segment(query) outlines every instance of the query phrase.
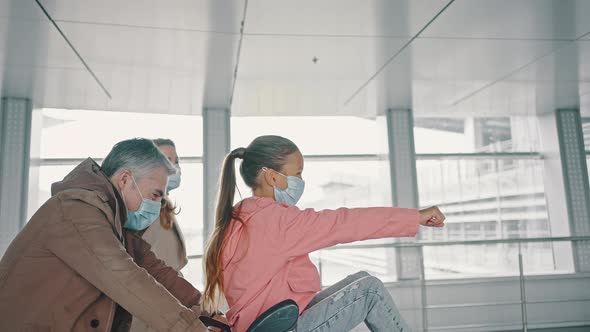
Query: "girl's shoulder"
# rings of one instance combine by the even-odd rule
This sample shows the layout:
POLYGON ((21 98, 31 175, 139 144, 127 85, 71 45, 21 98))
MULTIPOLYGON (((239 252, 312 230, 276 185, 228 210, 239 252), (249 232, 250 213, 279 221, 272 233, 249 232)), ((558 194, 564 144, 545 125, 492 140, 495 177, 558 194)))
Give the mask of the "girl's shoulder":
POLYGON ((266 217, 270 214, 271 215, 280 214, 287 211, 285 211, 290 207, 283 203, 275 201, 273 198, 265 197, 258 197, 254 196, 246 198, 239 202, 234 206, 234 209, 243 221, 246 221, 250 219, 258 219, 252 217, 266 217))
POLYGON ((234 205, 234 209, 240 209, 243 211, 257 210, 263 208, 274 205, 288 207, 286 204, 276 201, 272 198, 268 197, 261 197, 253 196, 244 199, 234 205))

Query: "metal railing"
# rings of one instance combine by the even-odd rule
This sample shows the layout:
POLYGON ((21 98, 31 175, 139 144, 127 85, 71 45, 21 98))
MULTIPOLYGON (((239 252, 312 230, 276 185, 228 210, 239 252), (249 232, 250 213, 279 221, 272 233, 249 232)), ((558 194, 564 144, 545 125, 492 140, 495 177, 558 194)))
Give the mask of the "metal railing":
MULTIPOLYGON (((590 241, 590 236, 565 236, 561 237, 547 237, 525 238, 496 239, 476 240, 446 241, 429 241, 399 242, 380 244, 341 245, 323 249, 321 250, 328 251, 357 249, 408 248, 418 248, 442 246, 467 245, 506 244, 518 244, 518 265, 519 269, 518 276, 519 280, 520 296, 521 318, 523 331, 528 331, 527 300, 522 252, 521 245, 525 243, 564 242, 569 242, 590 241)), ((422 306, 421 306, 424 331, 428 331, 428 302, 426 288, 425 268, 422 250, 420 250, 420 276, 419 280, 422 297, 422 306)), ((204 255, 189 255, 188 259, 202 259, 204 255)), ((321 256, 319 259, 320 270, 320 280, 323 276, 321 266, 321 256)), ((549 303, 553 301, 537 301, 535 303, 549 303)))
MULTIPOLYGON (((548 237, 526 238, 495 239, 481 240, 445 241, 427 241, 405 242, 400 242, 384 244, 352 245, 341 245, 323 249, 329 251, 335 250, 383 248, 420 248, 432 246, 474 245, 497 244, 518 244, 518 255, 520 299, 522 326, 524 332, 528 331, 527 304, 525 282, 523 261, 521 245, 525 243, 562 242, 567 242, 590 241, 590 236, 565 236, 563 237, 548 237)), ((425 271, 424 258, 420 249, 420 285, 422 297, 422 314, 424 331, 428 330, 428 314, 425 271)), ((320 280, 322 277, 322 272, 320 268, 320 280)))

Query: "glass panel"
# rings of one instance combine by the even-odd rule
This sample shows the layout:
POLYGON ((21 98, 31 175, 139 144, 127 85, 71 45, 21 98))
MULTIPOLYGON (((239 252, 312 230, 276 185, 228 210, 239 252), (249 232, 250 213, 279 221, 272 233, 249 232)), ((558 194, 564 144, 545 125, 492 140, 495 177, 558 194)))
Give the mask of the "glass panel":
POLYGON ((204 289, 204 278, 202 264, 202 258, 192 258, 194 259, 189 259, 188 263, 181 271, 184 278, 188 281, 196 288, 201 291, 205 290, 204 289))
POLYGON ((41 135, 41 158, 81 158, 90 157, 101 158, 106 156, 116 142, 135 137, 158 138, 169 138, 173 140, 177 147, 178 154, 182 156, 202 156, 202 116, 187 116, 163 114, 143 114, 120 112, 92 111, 52 109, 43 109, 43 115, 41 135))
MULTIPOLYGON (((543 160, 497 159, 484 159, 482 160, 419 160, 417 164, 420 201, 424 206, 438 205, 447 217, 447 228, 426 230, 422 234, 422 241, 455 241, 550 237, 551 231, 547 210, 543 177, 543 160)), ((424 247, 424 259, 426 276, 430 279, 506 276, 518 274, 518 243, 504 244, 462 245, 424 247)), ((521 246, 526 271, 535 274, 560 272, 555 261, 554 246, 550 243, 526 243, 521 246)))
POLYGON ((512 253, 512 250, 502 250, 502 245, 495 244, 485 245, 468 245, 426 246, 423 250, 424 257, 425 275, 426 279, 442 279, 459 278, 482 277, 505 276, 518 275, 518 262, 517 251, 512 253))
POLYGON ((31 195, 31 197, 37 197, 37 201, 30 201, 29 204, 34 205, 35 209, 36 210, 46 202, 51 196, 51 184, 60 181, 70 172, 77 166, 73 165, 42 165, 39 169, 38 191, 37 195, 31 195))
POLYGON ((414 130, 416 153, 472 153, 495 152, 531 152, 539 150, 540 142, 536 117, 508 117, 486 118, 416 118, 414 130))
MULTIPOLYGON (((507 244, 479 244, 436 246, 425 246, 423 251, 424 255, 425 275, 426 279, 441 279, 464 278, 509 276, 519 276, 519 246, 516 242, 507 244)), ((564 243, 538 242, 532 243, 522 243, 520 251, 522 254, 524 275, 535 275, 557 273, 568 273, 572 270, 560 269, 556 263, 553 250, 564 243)))
POLYGON ((346 249, 324 250, 311 254, 312 259, 320 272, 323 286, 331 285, 343 279, 348 275, 361 271, 365 271, 385 282, 393 282, 397 280, 396 265, 395 261, 396 257, 396 253, 394 248, 373 248, 369 249, 346 249))
POLYGON ((232 117, 231 122, 232 132, 231 136, 232 142, 232 147, 245 147, 257 136, 273 134, 282 136, 290 139, 298 146, 304 155, 364 154, 383 154, 388 152, 386 125, 382 118, 370 119, 348 116, 336 116, 332 117, 320 116, 316 117, 310 116, 302 116, 298 117, 232 117))
POLYGON ((183 233, 187 248, 187 255, 195 255, 203 253, 203 167, 202 163, 183 163, 181 159, 182 175, 182 180, 181 185, 178 189, 171 191, 170 196, 173 202, 175 202, 180 209, 177 219, 183 233))
POLYGON ((550 236, 542 170, 542 160, 492 160, 418 160, 417 165, 420 201, 423 206, 438 205, 446 214, 448 227, 434 231, 436 238, 424 238, 430 240, 467 240, 499 238, 550 236))

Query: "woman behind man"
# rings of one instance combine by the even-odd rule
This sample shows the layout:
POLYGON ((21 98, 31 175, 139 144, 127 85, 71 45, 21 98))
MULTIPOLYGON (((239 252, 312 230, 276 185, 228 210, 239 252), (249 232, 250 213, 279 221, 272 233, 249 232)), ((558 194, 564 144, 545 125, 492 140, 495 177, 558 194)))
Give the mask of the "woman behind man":
POLYGON ((296 300, 300 310, 297 331, 336 332, 348 331, 363 322, 373 331, 409 331, 392 298, 379 279, 362 272, 352 275, 321 292, 319 273, 307 254, 337 244, 369 239, 392 237, 414 237, 420 226, 443 227, 445 216, 435 207, 422 210, 394 208, 365 208, 316 211, 312 209, 301 210, 295 206, 304 191, 305 183, 302 176, 304 163, 302 154, 294 143, 280 136, 262 136, 257 138, 246 148, 235 149, 226 158, 223 166, 215 220, 216 225, 205 254, 206 285, 202 300, 204 308, 213 311, 217 310, 221 296, 224 295, 230 307, 227 316, 233 331, 242 332, 261 314, 276 303, 286 299, 296 300), (235 159, 242 159, 240 173, 245 183, 252 189, 253 197, 247 198, 233 206, 236 184, 235 159))
MULTIPOLYGON (((176 174, 169 176, 166 194, 162 199, 160 214, 158 219, 142 232, 142 238, 152 246, 151 249, 157 257, 163 261, 169 266, 180 273, 180 271, 188 262, 186 251, 186 247, 182 233, 176 219, 176 208, 168 196, 169 192, 179 187, 181 180, 181 170, 175 144, 171 139, 154 139, 153 141, 163 154, 176 169, 176 174)), ((139 319, 134 318, 133 321, 131 331, 136 332, 150 331, 149 326, 139 319)))

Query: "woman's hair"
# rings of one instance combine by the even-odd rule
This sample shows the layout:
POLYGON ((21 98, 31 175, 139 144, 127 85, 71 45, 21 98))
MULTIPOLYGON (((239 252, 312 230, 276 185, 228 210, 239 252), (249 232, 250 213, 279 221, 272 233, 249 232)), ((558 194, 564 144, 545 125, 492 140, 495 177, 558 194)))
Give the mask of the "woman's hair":
MULTIPOLYGON (((160 215, 159 217, 161 226, 165 229, 168 230, 172 229, 175 220, 175 216, 181 211, 176 211, 177 207, 175 204, 170 201, 170 200, 167 196, 162 198, 161 205, 160 215)), ((176 148, 174 143, 171 139, 161 138, 152 140, 157 147, 166 146, 170 146, 176 148)))
POLYGON ((218 311, 219 301, 223 291, 221 256, 226 228, 227 230, 232 219, 242 222, 239 216, 239 207, 234 210, 233 206, 236 184, 235 163, 236 159, 243 159, 240 168, 240 173, 247 186, 254 190, 259 185, 257 181, 258 175, 263 167, 281 171, 286 162, 287 157, 298 150, 297 146, 291 141, 283 137, 267 135, 258 137, 246 148, 237 148, 227 155, 223 164, 217 200, 215 219, 215 228, 209 239, 204 258, 204 265, 206 277, 206 284, 202 300, 205 310, 218 311))
POLYGON ((176 212, 177 206, 166 196, 162 197, 160 213, 159 217, 161 226, 166 230, 171 230, 175 221, 175 216, 179 214, 180 210, 176 212))
POLYGON ((156 138, 158 139, 153 139, 154 144, 159 147, 162 146, 171 146, 175 148, 176 148, 175 144, 171 139, 163 138, 156 138))

